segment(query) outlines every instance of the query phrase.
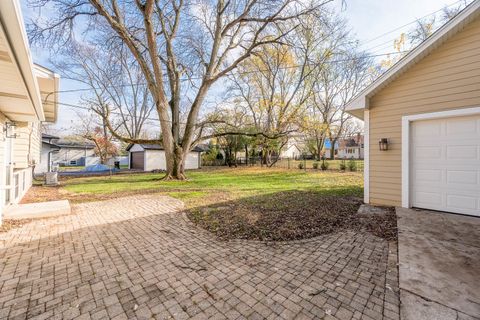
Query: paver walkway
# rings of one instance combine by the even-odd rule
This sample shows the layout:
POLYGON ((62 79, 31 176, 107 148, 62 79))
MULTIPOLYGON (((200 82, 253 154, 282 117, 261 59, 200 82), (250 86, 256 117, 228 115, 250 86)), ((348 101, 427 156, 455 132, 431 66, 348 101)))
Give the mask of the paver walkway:
POLYGON ((138 318, 145 319, 323 319, 398 319, 398 307, 396 261, 396 247, 390 248, 385 240, 366 234, 343 232, 303 241, 270 244, 248 241, 220 241, 190 223, 181 211, 183 203, 168 197, 150 195, 74 205, 72 215, 33 221, 20 228, 0 234, 0 319, 72 319, 138 318))

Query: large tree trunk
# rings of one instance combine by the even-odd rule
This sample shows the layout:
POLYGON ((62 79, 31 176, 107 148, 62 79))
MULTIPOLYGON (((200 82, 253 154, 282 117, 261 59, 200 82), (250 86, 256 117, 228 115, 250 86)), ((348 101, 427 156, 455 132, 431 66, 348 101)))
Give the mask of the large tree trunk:
POLYGON ((186 155, 180 147, 176 147, 174 151, 171 155, 167 155, 167 148, 165 148, 166 158, 166 174, 163 180, 186 180, 184 169, 184 163, 186 155))

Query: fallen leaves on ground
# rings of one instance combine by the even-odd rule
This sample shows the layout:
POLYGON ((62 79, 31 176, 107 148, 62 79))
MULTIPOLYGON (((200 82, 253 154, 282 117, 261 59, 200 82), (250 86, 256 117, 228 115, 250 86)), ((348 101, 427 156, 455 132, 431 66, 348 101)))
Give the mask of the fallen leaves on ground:
POLYGON ((289 191, 240 199, 212 205, 190 208, 188 215, 193 222, 215 234, 221 239, 244 239, 268 241, 280 241, 305 239, 346 229, 370 232, 377 236, 392 240, 396 238, 396 219, 394 211, 388 211, 389 215, 361 217, 356 213, 362 201, 355 197, 327 195, 318 192, 302 191, 289 191))
POLYGON ((7 232, 12 229, 19 228, 28 223, 32 221, 31 219, 13 220, 15 219, 4 219, 2 222, 1 226, 0 224, 0 233, 7 232))

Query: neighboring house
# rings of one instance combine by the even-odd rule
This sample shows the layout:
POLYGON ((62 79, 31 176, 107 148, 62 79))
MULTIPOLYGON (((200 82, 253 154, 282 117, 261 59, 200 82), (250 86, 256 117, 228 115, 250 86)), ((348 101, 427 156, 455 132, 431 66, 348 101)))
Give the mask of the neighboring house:
POLYGON ((59 76, 47 69, 33 64, 19 2, 14 0, 1 0, 0 5, 0 221, 5 207, 11 204, 18 203, 32 184, 32 167, 40 161, 41 137, 40 132, 41 122, 56 122, 59 76))
POLYGON ((476 0, 407 55, 369 86, 346 107, 349 112, 365 121, 365 202, 374 204, 413 207, 480 216, 480 1, 476 0), (380 144, 381 138, 385 143, 380 144))
POLYGON ((359 134, 358 135, 350 138, 342 139, 338 142, 337 158, 342 159, 364 159, 364 136, 359 134))
POLYGON ((288 140, 286 144, 282 149, 280 153, 280 157, 283 158, 287 158, 296 159, 300 158, 304 155, 311 155, 308 151, 304 141, 304 138, 299 136, 293 136, 288 139, 288 140))
MULTIPOLYGON (((155 144, 130 144, 126 149, 129 153, 129 157, 130 161, 129 165, 129 169, 136 169, 145 171, 162 170, 166 170, 166 161, 165 152, 162 146, 155 144)), ((195 147, 187 156, 184 165, 185 169, 199 169, 201 166, 201 156, 202 148, 195 147)))
POLYGON ((86 159, 90 157, 95 157, 95 144, 88 142, 72 141, 60 139, 58 140, 54 140, 54 143, 59 149, 58 153, 55 153, 53 157, 53 161, 58 164, 62 166, 86 166, 86 159))
POLYGON ((34 172, 36 174, 42 174, 46 172, 50 172, 54 163, 53 159, 55 154, 61 149, 55 144, 47 140, 43 140, 44 136, 42 133, 42 140, 41 149, 40 162, 35 165, 34 172))
MULTIPOLYGON (((308 149, 304 136, 292 136, 282 150, 280 154, 280 158, 302 159, 304 157, 308 159, 316 157, 318 155, 313 155, 308 149)), ((323 153, 328 156, 330 152, 331 143, 330 139, 326 138, 324 144, 322 152, 323 153)), ((335 146, 335 153, 337 152, 338 142, 335 146)))
POLYGON ((65 140, 55 136, 47 134, 42 134, 42 142, 40 162, 35 165, 35 174, 42 174, 51 171, 54 165, 71 166, 84 166, 88 164, 96 164, 100 162, 95 155, 94 149, 95 147, 92 143, 86 142, 81 142, 65 140))

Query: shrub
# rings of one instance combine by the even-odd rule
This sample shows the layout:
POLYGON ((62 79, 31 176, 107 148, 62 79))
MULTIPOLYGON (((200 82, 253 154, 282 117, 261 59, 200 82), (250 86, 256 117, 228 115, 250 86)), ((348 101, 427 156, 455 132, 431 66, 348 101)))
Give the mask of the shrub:
POLYGON ((312 166, 314 170, 315 169, 318 169, 318 162, 314 162, 312 166))
POLYGON ((348 163, 348 169, 351 171, 357 171, 357 166, 356 161, 352 158, 351 158, 348 163))
POLYGON ((323 161, 321 165, 321 170, 325 171, 326 170, 328 169, 329 165, 329 163, 324 161, 323 161))
POLYGON ((300 169, 303 169, 304 167, 303 162, 301 162, 298 164, 298 168, 300 169))
POLYGON ((345 171, 346 170, 346 166, 345 159, 342 159, 340 163, 339 168, 341 171, 345 171))

